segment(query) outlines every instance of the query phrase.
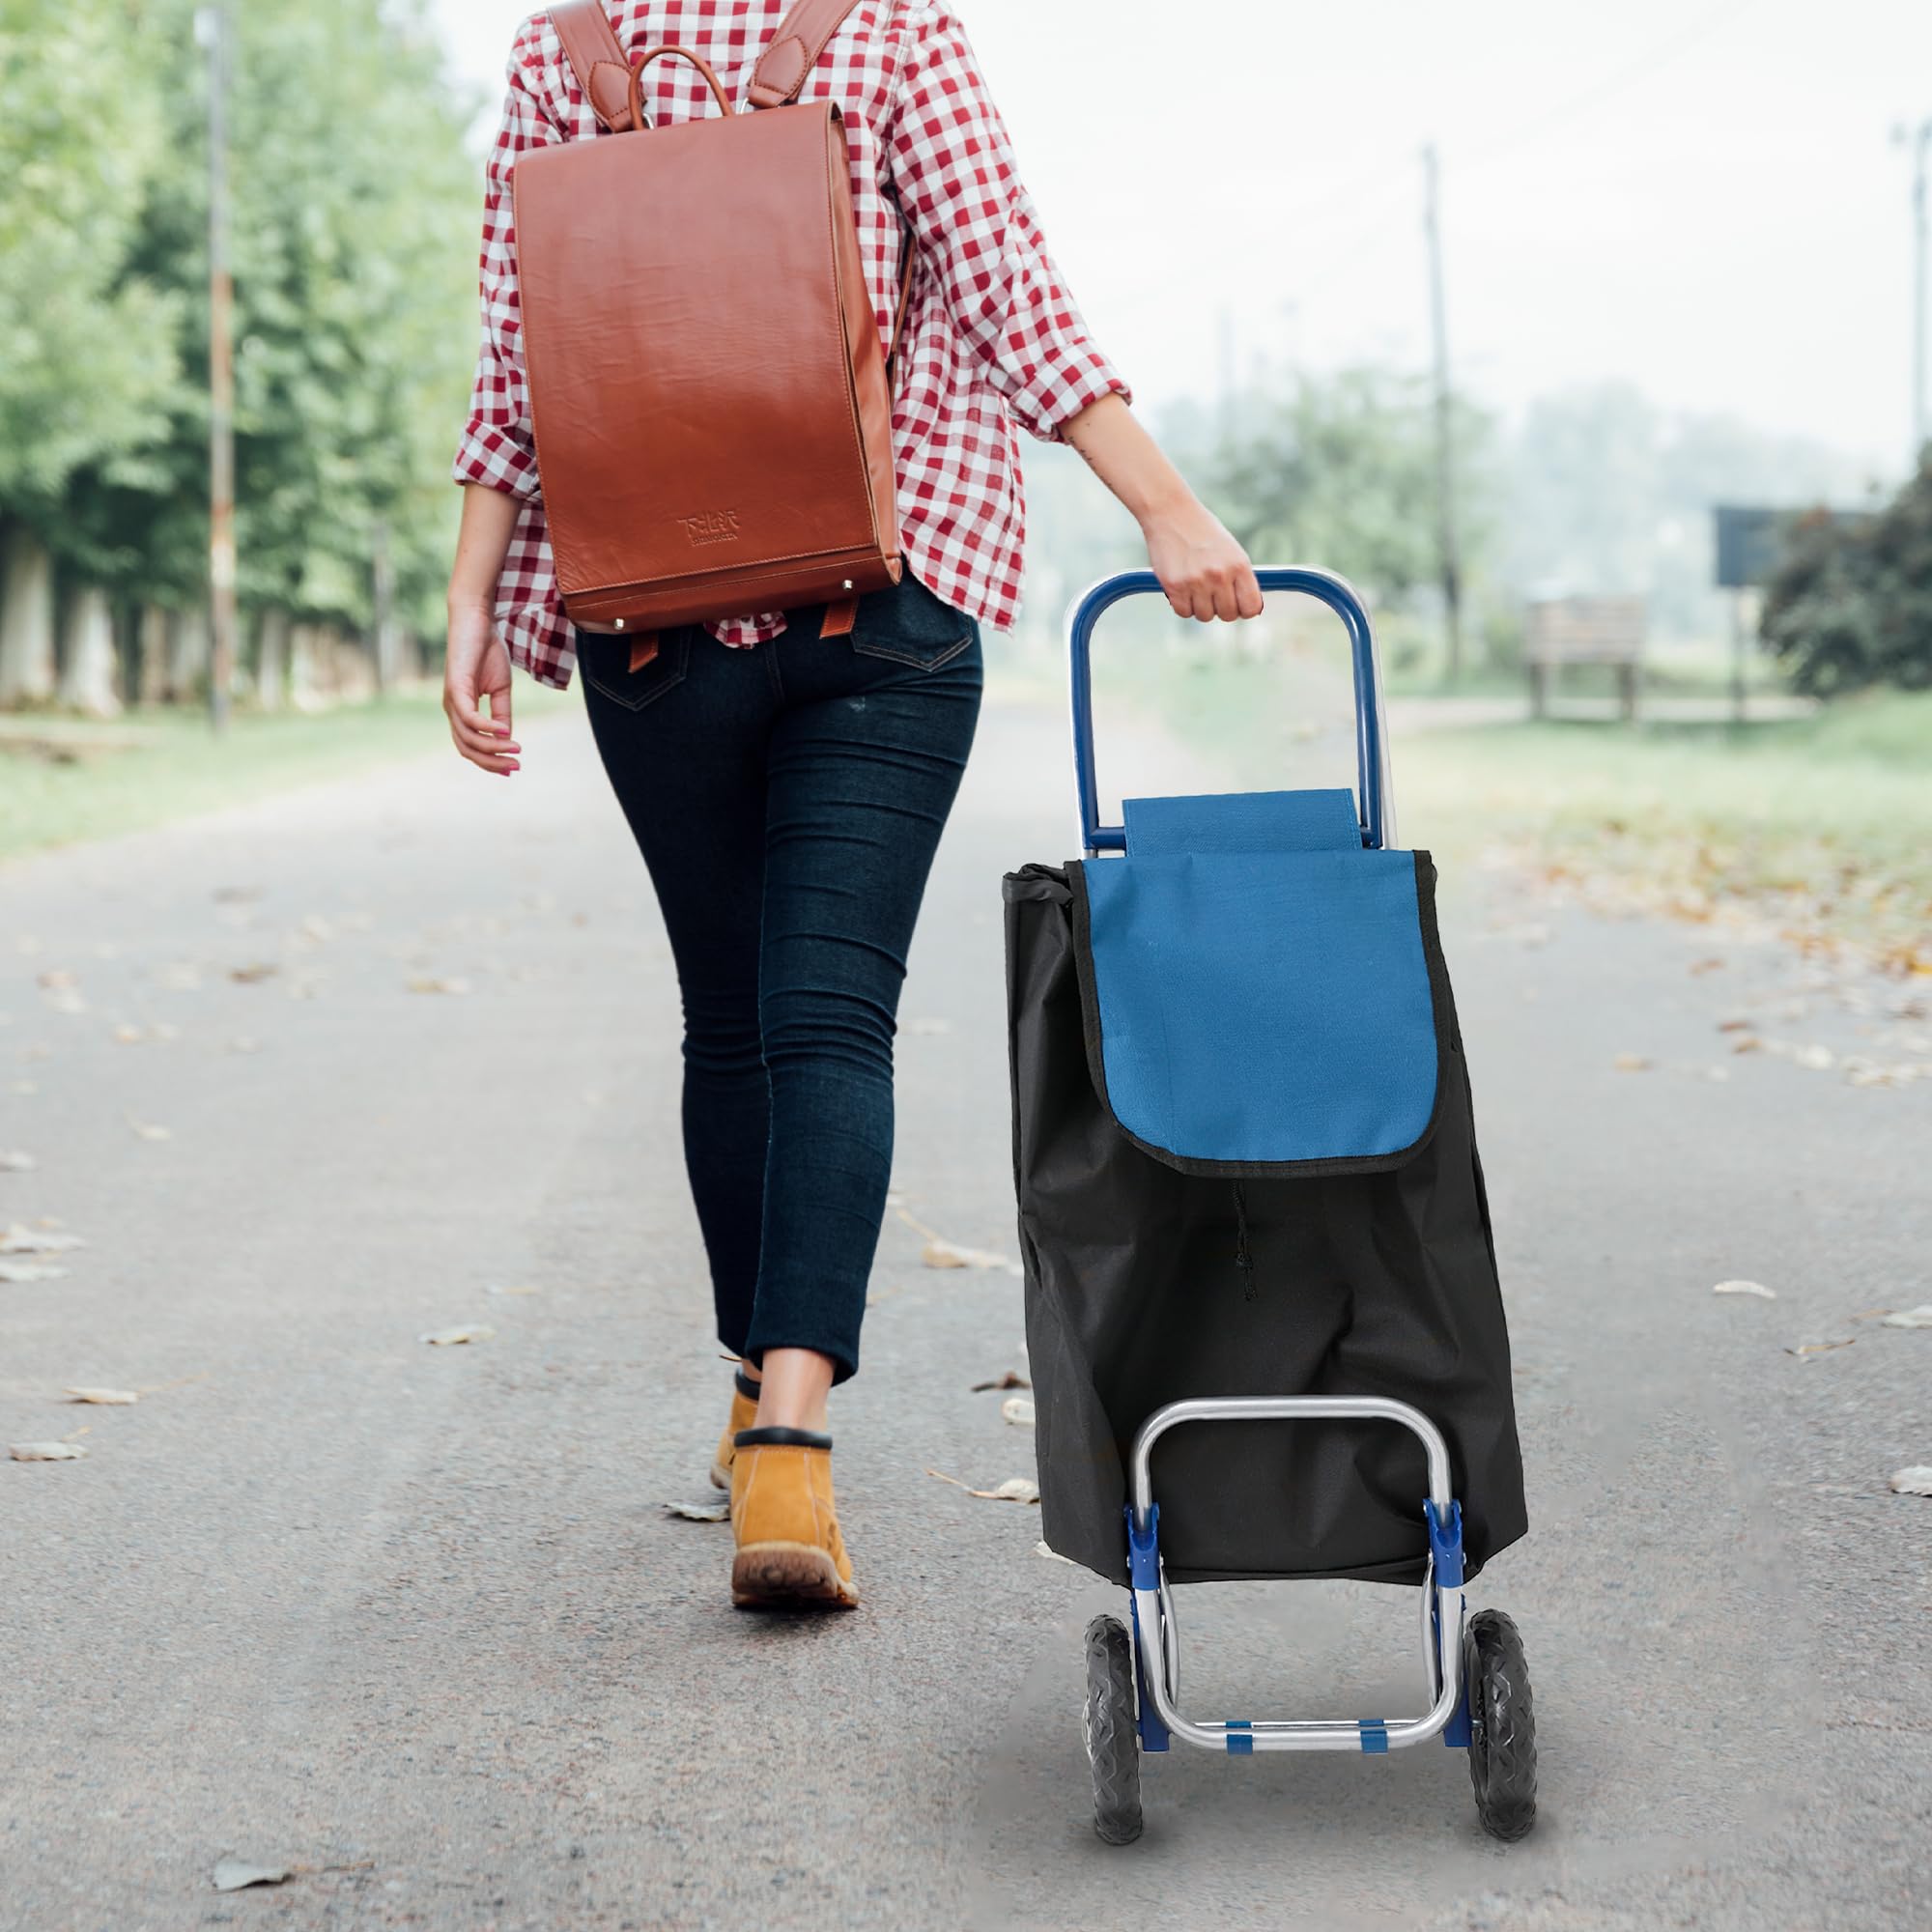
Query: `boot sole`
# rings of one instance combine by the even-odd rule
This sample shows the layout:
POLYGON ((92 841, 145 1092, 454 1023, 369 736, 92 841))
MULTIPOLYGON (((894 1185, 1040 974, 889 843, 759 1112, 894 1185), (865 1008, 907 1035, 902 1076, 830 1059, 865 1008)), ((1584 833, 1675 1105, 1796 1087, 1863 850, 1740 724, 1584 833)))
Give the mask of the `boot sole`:
POLYGON ((736 1552, 730 1577, 734 1605, 741 1607, 777 1607, 855 1608, 859 1598, 855 1587, 841 1578, 830 1553, 819 1547, 788 1542, 770 1542, 747 1546, 736 1552))

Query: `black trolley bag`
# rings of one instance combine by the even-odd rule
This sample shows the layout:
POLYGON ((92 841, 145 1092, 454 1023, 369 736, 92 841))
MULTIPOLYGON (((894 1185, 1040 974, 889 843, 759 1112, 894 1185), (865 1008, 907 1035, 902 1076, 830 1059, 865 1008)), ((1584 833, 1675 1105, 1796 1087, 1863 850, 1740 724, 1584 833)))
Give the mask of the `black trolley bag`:
POLYGON ((1089 1627, 1087 1734, 1100 1835, 1122 1843, 1140 1833, 1138 1750, 1166 1750, 1172 1737, 1215 1749, 1394 1749, 1435 1738, 1467 1748, 1482 1821, 1498 1837, 1520 1837, 1534 1819, 1534 1738, 1520 1639, 1507 1616, 1464 1613, 1463 1584, 1527 1527, 1508 1346, 1463 1053, 1435 916, 1435 869, 1428 853, 1395 850, 1378 668, 1367 610, 1342 579, 1316 570, 1262 570, 1263 589, 1313 595, 1343 618, 1354 662, 1358 789, 1127 800, 1121 828, 1100 825, 1093 747, 1090 649, 1098 615, 1124 596, 1159 590, 1147 571, 1104 580, 1074 608, 1068 639, 1083 860, 1026 867, 1004 881, 1014 1161, 1044 1535, 1050 1548, 1130 1589, 1130 1626, 1103 1616, 1089 1627), (1346 1577, 1420 1587, 1428 1713, 1413 1719, 1191 1722, 1179 1714, 1173 1585, 1227 1579, 1346 1577))

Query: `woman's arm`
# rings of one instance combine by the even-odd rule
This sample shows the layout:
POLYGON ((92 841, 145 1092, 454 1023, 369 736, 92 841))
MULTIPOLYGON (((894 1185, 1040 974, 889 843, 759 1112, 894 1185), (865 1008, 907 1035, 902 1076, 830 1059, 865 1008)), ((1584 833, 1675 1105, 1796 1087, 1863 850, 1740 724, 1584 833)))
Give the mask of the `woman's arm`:
POLYGON ((487 163, 479 277, 483 329, 469 415, 454 462, 455 480, 464 486, 463 517, 449 588, 444 705, 460 754, 486 770, 506 776, 518 769, 510 737, 511 664, 495 623, 497 584, 525 502, 539 490, 520 335, 521 322, 513 205, 513 170, 523 155, 563 138, 544 104, 537 82, 543 64, 542 29, 527 21, 510 50, 503 115, 487 163), (491 700, 488 718, 477 707, 485 696, 491 700))
POLYGON ((449 589, 443 707, 460 755, 487 771, 507 776, 517 771, 520 748, 511 736, 511 663, 494 620, 497 582, 520 515, 520 498, 488 485, 466 485, 461 525, 449 589), (490 706, 487 717, 478 708, 486 696, 490 706))
POLYGON ((1141 526, 1152 568, 1178 615, 1208 621, 1253 617, 1262 613, 1263 599, 1251 562, 1242 547, 1200 501, 1120 396, 1111 395, 1094 402, 1063 425, 1062 434, 1141 526))
POLYGON ((911 10, 887 141, 890 190, 915 230, 923 262, 937 280, 954 326, 1019 424, 1040 440, 1069 441, 1142 526, 1153 568, 1177 612, 1206 620, 1260 614, 1262 598, 1245 552, 1191 492, 1130 412, 1125 384, 1093 341, 1050 254, 1004 126, 961 23, 944 0, 922 0, 911 10))

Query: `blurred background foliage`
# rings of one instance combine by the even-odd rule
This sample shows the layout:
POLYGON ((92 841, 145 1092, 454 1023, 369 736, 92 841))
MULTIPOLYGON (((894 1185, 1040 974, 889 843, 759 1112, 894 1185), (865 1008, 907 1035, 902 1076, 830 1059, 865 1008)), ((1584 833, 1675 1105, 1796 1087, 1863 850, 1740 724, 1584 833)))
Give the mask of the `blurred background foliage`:
MULTIPOLYGON (((267 617, 366 633, 374 615, 377 557, 386 551, 397 622, 433 635, 455 504, 446 470, 475 340, 473 271, 478 169, 465 140, 470 106, 448 86, 440 48, 416 6, 388 0, 253 0, 235 11, 229 98, 236 330, 238 538, 242 613, 252 631, 267 617)), ((169 622, 175 641, 128 684, 193 685, 195 612, 204 596, 208 529, 206 63, 190 0, 0 0, 0 522, 10 576, 51 580, 64 608, 85 587, 111 599, 124 658, 137 656, 142 623, 169 622)), ((47 641, 16 608, 13 648, 44 657, 47 641)), ((28 669, 14 696, 43 696, 44 670, 28 669)))

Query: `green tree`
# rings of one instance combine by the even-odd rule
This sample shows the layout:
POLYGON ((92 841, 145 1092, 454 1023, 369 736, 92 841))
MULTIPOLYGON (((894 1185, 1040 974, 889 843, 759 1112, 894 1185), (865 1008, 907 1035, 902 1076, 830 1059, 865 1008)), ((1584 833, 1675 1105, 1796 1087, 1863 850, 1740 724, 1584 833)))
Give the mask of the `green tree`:
MULTIPOLYGON (((1362 366, 1321 378, 1302 376, 1284 388, 1239 399, 1208 469, 1217 508, 1251 551, 1304 559, 1337 570, 1392 603, 1438 581, 1435 431, 1429 388, 1423 378, 1362 366)), ((1466 578, 1476 577, 1489 538, 1485 478, 1488 424, 1465 405, 1458 410, 1461 529, 1466 578)))
POLYGON ((165 136, 161 92, 139 13, 122 0, 69 0, 55 8, 37 0, 0 0, 0 520, 17 519, 43 534, 55 534, 65 487, 84 465, 107 469, 163 437, 178 394, 179 300, 163 286, 128 269, 151 178, 165 136))
MULTIPOLYGON (((474 242, 480 181, 463 138, 468 108, 443 80, 440 54, 417 0, 336 0, 322 9, 288 0, 251 0, 230 10, 235 29, 230 112, 237 405, 237 501, 241 601, 245 613, 273 610, 368 627, 375 554, 386 542, 406 616, 431 630, 454 506, 446 467, 463 408, 474 340, 474 242)), ((138 220, 127 256, 129 284, 164 291, 187 380, 167 393, 163 435, 130 459, 83 467, 69 482, 64 548, 88 577, 144 600, 185 605, 202 595, 207 537, 207 227, 205 61, 193 34, 194 0, 129 0, 143 26, 166 119, 147 148, 138 220)))
POLYGON ((1932 688, 1932 457, 1888 505, 1870 519, 1845 520, 1817 514, 1796 518, 1787 536, 1783 563, 1767 590, 1761 627, 1764 643, 1788 667, 1795 689, 1827 697, 1879 683, 1918 690, 1932 688))

